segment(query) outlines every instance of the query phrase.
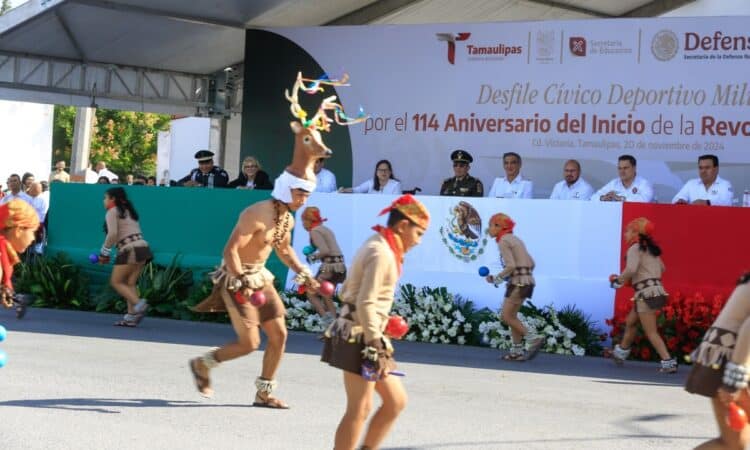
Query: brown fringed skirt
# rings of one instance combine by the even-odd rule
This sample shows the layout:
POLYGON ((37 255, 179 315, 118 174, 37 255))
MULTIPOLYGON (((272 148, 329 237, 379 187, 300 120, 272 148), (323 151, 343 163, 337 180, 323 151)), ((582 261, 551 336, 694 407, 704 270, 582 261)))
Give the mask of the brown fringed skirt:
POLYGON ((712 326, 706 333, 701 343, 692 353, 693 366, 686 382, 685 388, 688 392, 708 397, 714 397, 722 383, 723 374, 725 365, 731 358, 737 337, 735 332, 712 326))
MULTIPOLYGON (((324 344, 321 356, 321 361, 327 363, 331 366, 356 374, 360 374, 363 361, 362 352, 366 345, 362 341, 363 335, 360 327, 356 325, 351 314, 354 310, 354 306, 347 303, 342 308, 340 315, 326 330, 323 337, 324 344)), ((389 349, 388 370, 394 370, 396 365, 390 340, 384 337, 385 346, 389 349)))

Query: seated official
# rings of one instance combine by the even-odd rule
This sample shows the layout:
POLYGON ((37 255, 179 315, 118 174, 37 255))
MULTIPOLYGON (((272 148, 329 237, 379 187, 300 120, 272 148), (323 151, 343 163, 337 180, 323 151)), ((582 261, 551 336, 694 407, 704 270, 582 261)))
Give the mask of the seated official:
POLYGON ((320 192, 329 193, 337 191, 337 183, 335 175, 329 170, 324 167, 325 163, 325 158, 320 158, 315 162, 314 171, 317 180, 315 192, 320 192))
POLYGON ((227 187, 239 189, 248 189, 271 190, 273 189, 273 185, 268 174, 264 171, 263 171, 259 162, 254 156, 249 156, 243 159, 241 172, 237 178, 228 183, 227 187))
POLYGON ((523 177, 520 172, 522 165, 522 160, 520 155, 514 152, 506 152, 503 156, 503 166, 505 173, 505 177, 495 179, 492 186, 486 197, 505 198, 533 198, 533 182, 523 177))
POLYGON ((727 206, 731 206, 734 196, 732 187, 730 182, 718 176, 719 168, 719 160, 717 156, 709 154, 700 156, 698 159, 699 178, 689 180, 675 196, 671 202, 675 204, 694 204, 727 206))
POLYGON ((376 165, 374 177, 353 188, 340 188, 338 192, 345 193, 360 193, 385 194, 402 195, 402 190, 400 181, 394 177, 391 163, 387 160, 380 160, 376 165))
POLYGON ((580 163, 576 160, 569 160, 564 164, 563 173, 564 179, 556 184, 553 189, 550 199, 557 200, 589 200, 594 192, 593 187, 580 176, 581 172, 580 163))
POLYGON ((470 165, 473 161, 473 157, 465 150, 456 150, 451 153, 450 157, 453 163, 454 176, 443 181, 440 190, 440 196, 447 196, 480 197, 484 195, 483 183, 478 179, 469 175, 470 165))
POLYGON ((650 182, 636 174, 636 169, 637 161, 632 155, 621 155, 618 159, 618 178, 613 179, 594 194, 591 199, 595 201, 642 202, 652 202, 654 195, 653 188, 650 182))
POLYGON ((189 174, 178 181, 178 185, 190 187, 226 188, 229 182, 229 176, 226 171, 214 165, 213 159, 214 153, 208 150, 199 150, 194 156, 198 163, 199 167, 192 170, 189 174))

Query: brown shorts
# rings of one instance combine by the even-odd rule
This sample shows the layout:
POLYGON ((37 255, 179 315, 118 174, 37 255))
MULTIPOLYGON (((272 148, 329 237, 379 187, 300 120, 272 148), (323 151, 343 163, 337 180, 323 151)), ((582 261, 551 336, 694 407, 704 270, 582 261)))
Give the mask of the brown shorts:
POLYGON ((534 287, 534 285, 523 285, 523 286, 507 283, 506 288, 505 298, 509 299, 513 296, 520 299, 517 303, 521 304, 527 299, 532 298, 534 287))
POLYGON ((153 255, 148 245, 143 246, 130 246, 118 249, 114 264, 117 265, 138 264, 147 263, 153 259, 153 255))
POLYGON ((344 282, 346 278, 346 270, 342 273, 340 272, 326 271, 322 270, 322 266, 318 271, 316 275, 316 279, 324 280, 328 281, 334 284, 339 284, 344 282))
MULTIPOLYGON (((360 342, 351 343, 344 339, 337 337, 327 338, 323 338, 324 344, 321 357, 321 361, 329 364, 330 366, 338 368, 351 373, 360 374, 363 361, 362 352, 365 346, 360 342)), ((388 371, 396 369, 396 362, 392 355, 388 359, 388 371)))
POLYGON ((639 313, 654 312, 660 309, 665 305, 667 300, 667 296, 663 295, 653 297, 645 298, 638 298, 635 300, 636 306, 635 304, 636 312, 639 313))
POLYGON ((234 299, 234 295, 222 287, 221 294, 227 311, 234 323, 236 317, 247 329, 259 327, 263 323, 278 318, 284 317, 286 313, 284 305, 272 286, 267 286, 263 289, 267 300, 264 305, 260 307, 256 307, 248 302, 239 305, 234 299), (268 290, 274 290, 272 294, 268 290))

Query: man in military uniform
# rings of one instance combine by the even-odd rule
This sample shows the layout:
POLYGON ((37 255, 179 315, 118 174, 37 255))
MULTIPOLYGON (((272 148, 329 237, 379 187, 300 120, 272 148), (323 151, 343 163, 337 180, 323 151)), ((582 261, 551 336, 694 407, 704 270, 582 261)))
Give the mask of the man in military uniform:
POLYGON ((472 156, 464 150, 459 149, 452 152, 450 157, 453 162, 454 177, 446 179, 442 184, 440 191, 440 196, 482 197, 484 194, 482 181, 469 175, 470 165, 473 160, 472 156))
POLYGON ((185 186, 196 186, 212 188, 216 187, 225 188, 229 181, 229 176, 227 172, 221 168, 214 165, 213 160, 214 153, 208 150, 199 150, 194 156, 198 163, 198 168, 192 170, 189 174, 178 181, 178 185, 185 186))

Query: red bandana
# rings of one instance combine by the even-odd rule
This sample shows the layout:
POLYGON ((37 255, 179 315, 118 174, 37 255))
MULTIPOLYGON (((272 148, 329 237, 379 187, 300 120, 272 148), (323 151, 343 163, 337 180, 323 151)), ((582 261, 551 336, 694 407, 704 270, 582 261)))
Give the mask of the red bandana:
POLYGON ((395 257, 398 269, 399 275, 401 275, 403 263, 404 255, 403 247, 400 238, 395 234, 391 228, 380 225, 376 225, 371 228, 385 238, 395 257))
POLYGON ((644 217, 639 217, 629 222, 626 228, 632 230, 636 234, 627 243, 629 246, 639 242, 640 240, 640 235, 645 235, 651 237, 655 230, 655 226, 653 222, 644 217))
POLYGON ((4 236, 0 235, 0 266, 2 269, 2 284, 8 288, 13 289, 11 278, 13 274, 13 266, 19 262, 18 256, 15 250, 5 238, 4 236))
POLYGON ((316 207, 309 207, 305 209, 302 215, 302 220, 309 221, 310 225, 310 230, 311 230, 318 226, 323 225, 321 224, 329 219, 321 217, 319 209, 316 207))
POLYGON ((497 225, 501 228, 495 236, 496 242, 499 242, 503 236, 507 234, 512 233, 515 225, 515 222, 508 216, 500 213, 493 215, 490 219, 490 226, 497 225))

